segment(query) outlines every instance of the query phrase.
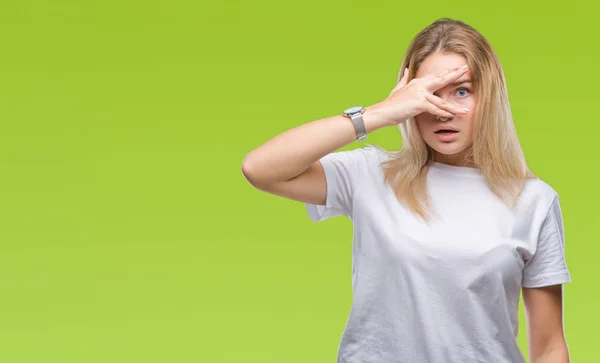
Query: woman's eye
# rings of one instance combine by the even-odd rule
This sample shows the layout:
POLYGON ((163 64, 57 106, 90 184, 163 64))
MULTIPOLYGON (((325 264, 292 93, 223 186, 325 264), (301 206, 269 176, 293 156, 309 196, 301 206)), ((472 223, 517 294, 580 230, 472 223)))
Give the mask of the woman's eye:
POLYGON ((466 88, 460 88, 457 90, 457 94, 461 97, 464 97, 469 94, 469 90, 466 88))

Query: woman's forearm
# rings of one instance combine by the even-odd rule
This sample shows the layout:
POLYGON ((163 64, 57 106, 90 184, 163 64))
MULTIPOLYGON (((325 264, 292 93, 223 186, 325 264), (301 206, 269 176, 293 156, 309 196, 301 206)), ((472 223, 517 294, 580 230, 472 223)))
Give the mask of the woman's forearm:
MULTIPOLYGON (((242 169, 243 173, 248 180, 257 185, 288 180, 300 174, 309 168, 309 166, 324 156, 356 140, 356 133, 352 124, 352 120, 341 115, 337 115, 306 123, 277 135, 248 153, 243 160, 242 169)), ((370 133, 388 124, 377 112, 376 106, 368 107, 363 114, 366 131, 370 133)))

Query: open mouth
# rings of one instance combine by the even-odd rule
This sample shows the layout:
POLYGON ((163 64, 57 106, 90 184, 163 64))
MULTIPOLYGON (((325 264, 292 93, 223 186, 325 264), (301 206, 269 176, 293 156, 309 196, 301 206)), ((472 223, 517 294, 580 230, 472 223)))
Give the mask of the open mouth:
POLYGON ((458 133, 458 131, 454 130, 440 130, 435 132, 437 134, 447 135, 448 134, 458 133))

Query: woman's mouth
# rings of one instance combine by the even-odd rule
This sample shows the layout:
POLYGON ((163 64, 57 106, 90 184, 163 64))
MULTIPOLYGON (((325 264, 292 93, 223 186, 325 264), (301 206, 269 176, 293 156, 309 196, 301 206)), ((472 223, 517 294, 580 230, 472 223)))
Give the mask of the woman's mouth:
POLYGON ((454 141, 457 137, 459 132, 455 130, 446 129, 444 130, 439 130, 435 132, 438 136, 439 139, 444 142, 450 142, 454 141))

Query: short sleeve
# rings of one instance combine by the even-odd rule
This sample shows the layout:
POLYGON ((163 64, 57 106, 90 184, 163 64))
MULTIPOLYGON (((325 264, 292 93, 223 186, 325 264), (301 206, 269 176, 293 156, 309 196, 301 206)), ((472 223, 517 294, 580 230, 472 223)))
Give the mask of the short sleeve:
POLYGON ((525 263, 522 287, 540 287, 571 282, 570 275, 566 264, 565 255, 565 248, 563 220, 558 196, 555 196, 543 223, 540 230, 537 247, 535 252, 531 258, 525 263))
POLYGON ((306 209, 312 221, 317 222, 322 221, 337 216, 345 216, 351 218, 352 212, 352 204, 354 192, 362 180, 367 174, 372 163, 376 163, 377 151, 375 147, 371 146, 351 150, 339 151, 330 153, 320 159, 325 175, 327 188, 326 205, 318 205, 306 203, 306 209))

